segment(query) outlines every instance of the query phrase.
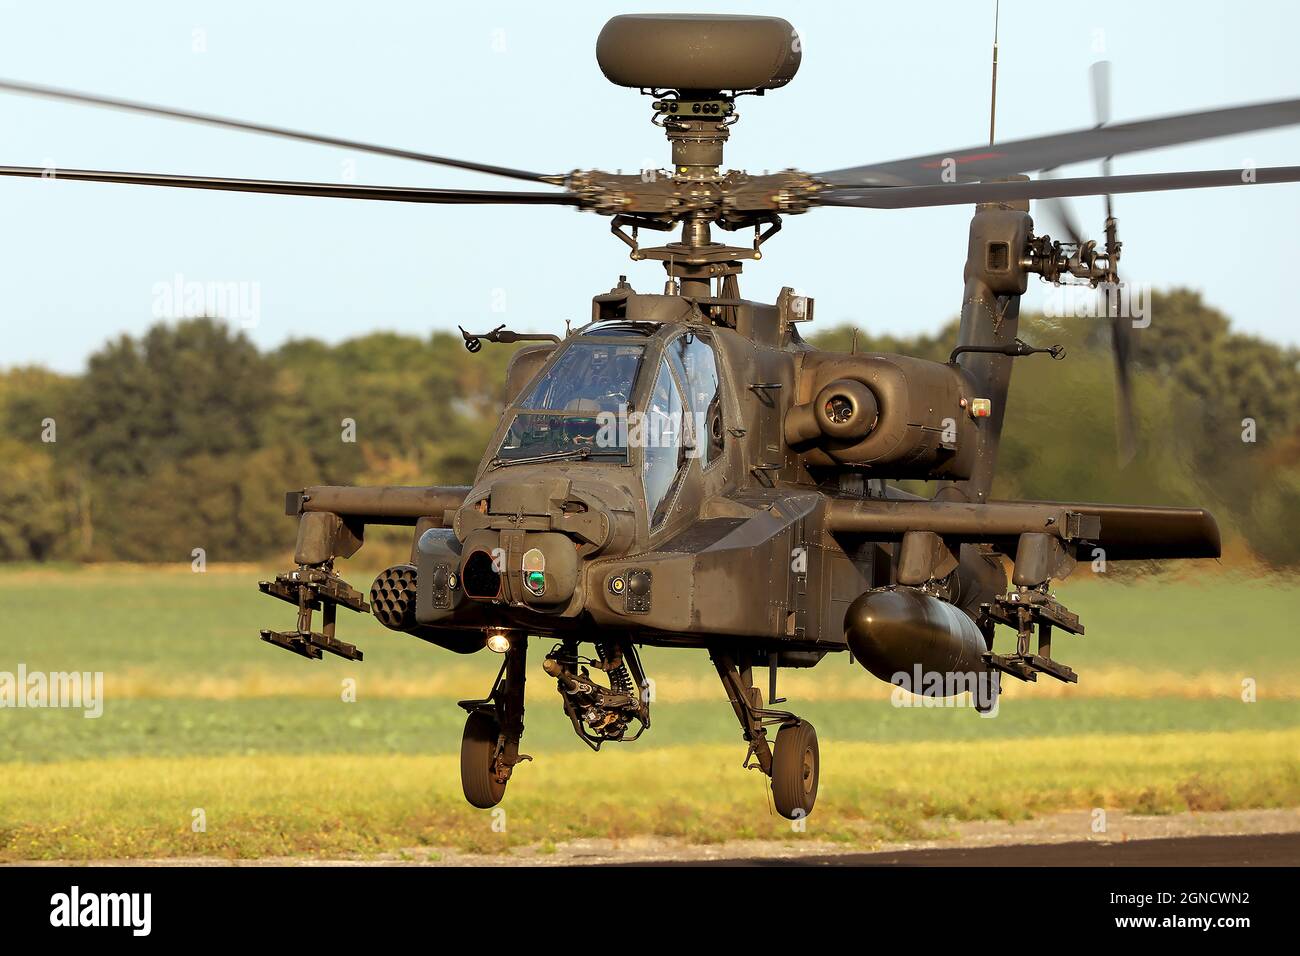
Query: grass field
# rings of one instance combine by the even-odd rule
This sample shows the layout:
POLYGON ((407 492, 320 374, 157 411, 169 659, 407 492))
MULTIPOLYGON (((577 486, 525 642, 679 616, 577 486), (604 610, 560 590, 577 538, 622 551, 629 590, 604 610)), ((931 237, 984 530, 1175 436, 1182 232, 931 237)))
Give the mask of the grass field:
MULTIPOLYGON (((366 650, 366 663, 304 661, 256 640, 258 627, 290 624, 292 609, 257 593, 255 568, 167 569, 92 567, 0 569, 0 671, 104 671, 104 716, 87 720, 74 710, 0 710, 0 859, 197 855, 346 854, 448 846, 484 850, 584 836, 672 835, 703 842, 754 837, 870 842, 942 830, 951 819, 1020 818, 1054 809, 1109 808, 1158 812, 1300 805, 1300 650, 1288 618, 1300 578, 1248 580, 1212 572, 1157 582, 1088 579, 1065 584, 1059 593, 1087 624, 1087 637, 1058 639, 1057 654, 1081 673, 1081 684, 1012 687, 995 719, 980 718, 968 708, 891 707, 888 689, 842 657, 782 679, 781 692, 819 728, 823 765, 821 796, 804 834, 769 812, 762 775, 740 769, 745 745, 703 653, 646 649, 645 662, 656 682, 653 727, 640 742, 592 754, 573 737, 551 682, 532 666, 524 750, 537 759, 520 767, 504 802, 505 819, 469 809, 460 797, 456 758, 463 716, 454 700, 484 694, 501 660, 486 653, 462 658, 348 614, 339 633, 366 650), (192 831, 193 810, 205 811, 206 832, 192 831), (344 680, 356 680, 356 702, 343 701, 344 680), (1254 682, 1256 702, 1241 699, 1245 680, 1254 682)), ((356 585, 369 579, 362 570, 344 571, 356 585)))

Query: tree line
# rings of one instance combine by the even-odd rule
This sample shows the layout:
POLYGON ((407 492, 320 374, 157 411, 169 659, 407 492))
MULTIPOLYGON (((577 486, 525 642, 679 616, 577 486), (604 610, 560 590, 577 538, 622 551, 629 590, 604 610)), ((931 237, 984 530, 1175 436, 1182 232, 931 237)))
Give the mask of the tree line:
MULTIPOLYGON (((283 515, 283 491, 313 484, 452 484, 469 482, 501 409, 509 347, 490 346, 470 356, 456 335, 439 332, 425 337, 376 332, 331 345, 305 337, 264 353, 227 323, 207 318, 156 325, 140 337, 122 336, 95 352, 81 375, 63 375, 33 366, 0 371, 0 561, 88 560, 179 561, 201 547, 208 560, 252 560, 283 553, 292 543, 292 525, 283 515)), ((1115 435, 1113 373, 1105 320, 1023 315, 1020 335, 1034 345, 1063 344, 1068 355, 1061 363, 1039 355, 1017 359, 994 494, 1002 497, 1206 506, 1215 511, 1228 539, 1265 563, 1300 565, 1300 537, 1293 533, 1300 497, 1300 352, 1232 330, 1228 318, 1189 290, 1153 295, 1150 326, 1133 331, 1139 450, 1133 461, 1120 468, 1115 435)), ((820 348, 899 352, 945 362, 956 338, 954 321, 934 333, 898 338, 840 326, 809 337, 820 348)))

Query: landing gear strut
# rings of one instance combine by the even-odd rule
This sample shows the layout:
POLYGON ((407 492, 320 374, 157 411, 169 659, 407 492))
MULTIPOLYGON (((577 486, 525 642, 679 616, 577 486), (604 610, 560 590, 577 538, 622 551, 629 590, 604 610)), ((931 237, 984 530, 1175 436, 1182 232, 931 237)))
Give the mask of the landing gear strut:
POLYGON ((527 638, 522 635, 512 639, 492 689, 486 699, 461 701, 458 705, 468 711, 461 747, 461 776, 464 795, 470 804, 481 809, 491 808, 501 801, 515 764, 533 758, 518 751, 523 731, 525 673, 527 638))
POLYGON ((749 747, 744 764, 746 769, 758 769, 771 778, 773 801, 779 814, 788 819, 802 819, 810 813, 816 801, 819 778, 819 749, 814 725, 790 712, 765 708, 761 690, 753 684, 751 662, 748 655, 736 655, 715 648, 710 650, 710 656, 727 692, 749 747), (767 725, 780 724, 774 748, 768 744, 767 725))

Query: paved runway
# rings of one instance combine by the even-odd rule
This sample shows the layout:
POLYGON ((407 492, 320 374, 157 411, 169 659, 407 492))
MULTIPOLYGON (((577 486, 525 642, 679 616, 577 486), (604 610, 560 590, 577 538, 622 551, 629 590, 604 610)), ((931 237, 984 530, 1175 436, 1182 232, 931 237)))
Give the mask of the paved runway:
POLYGON ((806 866, 1048 866, 1081 867, 1165 866, 1213 867, 1236 866, 1300 866, 1300 833, 1258 835, 1189 837, 1111 842, 1085 842, 1009 845, 817 856, 781 859, 741 859, 662 862, 650 865, 806 866))

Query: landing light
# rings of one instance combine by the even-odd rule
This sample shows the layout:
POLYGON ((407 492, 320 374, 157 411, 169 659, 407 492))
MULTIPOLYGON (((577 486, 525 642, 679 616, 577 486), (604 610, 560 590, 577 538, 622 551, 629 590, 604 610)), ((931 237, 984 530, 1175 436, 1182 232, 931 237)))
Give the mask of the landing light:
POLYGON ((510 646, 509 639, 504 632, 497 631, 491 633, 487 639, 486 645, 488 649, 495 653, 504 654, 509 650, 510 646))

